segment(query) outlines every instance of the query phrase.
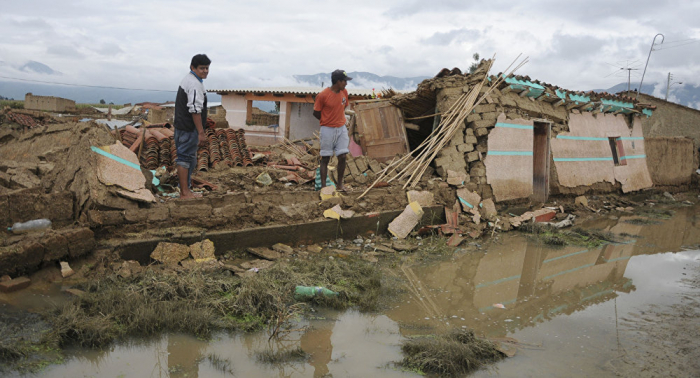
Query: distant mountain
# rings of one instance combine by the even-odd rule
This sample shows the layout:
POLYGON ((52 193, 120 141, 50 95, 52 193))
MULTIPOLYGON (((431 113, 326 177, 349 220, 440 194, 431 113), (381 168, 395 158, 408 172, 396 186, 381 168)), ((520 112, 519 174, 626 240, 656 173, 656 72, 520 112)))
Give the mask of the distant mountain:
MULTIPOLYGON (((407 78, 402 78, 391 76, 381 76, 367 72, 349 72, 346 74, 352 78, 350 85, 360 88, 369 89, 374 88, 378 91, 385 89, 392 88, 396 90, 406 90, 411 91, 416 89, 418 84, 424 80, 431 78, 427 76, 423 76, 407 78)), ((311 75, 295 75, 293 76, 299 83, 311 86, 323 87, 327 87, 331 86, 330 72, 328 73, 322 73, 311 75)))
MULTIPOLYGON (((679 100, 674 102, 689 107, 697 109, 700 109, 700 86, 696 86, 688 84, 678 85, 678 84, 671 87, 669 94, 669 98, 679 100)), ((594 89, 595 92, 603 92, 616 93, 626 91, 628 84, 626 83, 621 83, 607 89, 594 89)), ((654 95, 654 90, 660 84, 644 84, 642 93, 652 95, 654 95)), ((665 83, 663 89, 663 95, 654 97, 665 98, 665 83)), ((638 88, 638 85, 631 85, 632 90, 638 88)))
MULTIPOLYGON (((41 96, 52 96, 70 99, 80 103, 98 103, 102 98, 108 103, 120 104, 147 102, 161 102, 174 101, 176 96, 175 92, 146 91, 140 90, 124 90, 105 88, 93 88, 73 86, 42 84, 23 82, 0 81, 0 96, 17 100, 24 100, 25 94, 30 93, 41 96)), ((208 93, 208 101, 213 102, 220 102, 220 96, 215 93, 208 93)))
POLYGON ((19 70, 25 72, 31 72, 50 75, 61 75, 61 72, 55 71, 48 66, 42 63, 34 61, 30 61, 19 67, 19 70))

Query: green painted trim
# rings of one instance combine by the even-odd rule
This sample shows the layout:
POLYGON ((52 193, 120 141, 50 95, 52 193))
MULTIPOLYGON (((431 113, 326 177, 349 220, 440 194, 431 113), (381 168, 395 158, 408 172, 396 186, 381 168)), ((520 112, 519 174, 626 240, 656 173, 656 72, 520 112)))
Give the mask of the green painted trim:
POLYGON ((560 272, 543 278, 543 280, 547 280, 561 275, 570 273, 589 267, 596 265, 593 263, 590 264, 586 264, 579 267, 560 272))
MULTIPOLYGON (((141 173, 141 166, 117 156, 109 153, 101 149, 91 145, 91 150, 101 155, 132 168, 137 170, 141 173)), ((152 181, 153 185, 158 186, 160 183, 159 179, 155 177, 155 171, 151 170, 153 177, 152 181)))
POLYGON ((623 156, 620 158, 621 160, 634 159, 639 159, 646 158, 646 155, 632 155, 628 156, 623 156))
POLYGON ((613 161, 613 157, 602 157, 598 158, 554 158, 553 160, 556 162, 577 162, 598 161, 613 161))
POLYGON ((555 93, 560 99, 566 100, 567 91, 560 91, 558 88, 557 90, 556 88, 555 93))
POLYGON ((495 127, 508 128, 520 129, 533 130, 534 126, 515 124, 507 123, 503 122, 500 122, 496 123, 495 127))
POLYGON ((530 151, 488 151, 487 156, 489 155, 502 156, 531 156, 534 154, 530 151))
POLYGON ((590 97, 581 95, 569 94, 569 98, 573 101, 583 103, 589 103, 590 101, 590 97))
POLYGON ((475 207, 468 202, 462 198, 458 196, 459 201, 464 204, 468 207, 470 208, 474 208, 475 207))
POLYGON ((589 252, 591 251, 587 249, 585 250, 584 250, 576 252, 561 256, 549 259, 543 261, 543 264, 546 263, 560 259, 569 257, 584 253, 589 252))
POLYGON ((475 288, 477 289, 485 287, 502 283, 510 281, 517 279, 521 277, 521 275, 518 275, 514 276, 503 278, 493 281, 480 284, 476 285, 475 288))
POLYGON ((608 138, 598 137, 592 137, 572 136, 567 136, 557 135, 556 139, 577 140, 598 141, 608 141, 608 138))
POLYGON ((514 85, 521 85, 544 91, 545 87, 541 86, 541 85, 524 80, 519 80, 513 77, 509 77, 505 79, 506 83, 514 85))
POLYGON ((654 112, 650 109, 646 109, 646 108, 642 110, 642 113, 647 116, 647 118, 651 117, 653 113, 654 112))

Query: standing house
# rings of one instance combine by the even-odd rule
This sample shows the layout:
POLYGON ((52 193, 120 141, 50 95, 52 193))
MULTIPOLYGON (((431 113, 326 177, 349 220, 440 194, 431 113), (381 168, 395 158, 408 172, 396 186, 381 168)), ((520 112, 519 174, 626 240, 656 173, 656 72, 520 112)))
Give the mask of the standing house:
MULTIPOLYGON (((324 88, 298 87, 272 87, 268 88, 253 88, 209 90, 221 95, 221 102, 226 114, 226 120, 231 128, 245 130, 246 140, 250 145, 269 145, 278 143, 285 138, 294 140, 313 137, 313 133, 318 131, 319 122, 313 115, 313 107, 315 96, 321 92, 324 88), (253 101, 270 101, 275 103, 279 113, 274 115, 260 111, 253 106, 253 101)), ((371 90, 347 88, 350 102, 369 98, 373 94, 371 90)))
MULTIPOLYGON (((620 189, 625 193, 651 187, 652 183, 647 164, 641 119, 652 115, 653 106, 645 106, 628 97, 605 94, 572 92, 531 80, 527 77, 509 77, 488 95, 465 120, 464 126, 438 154, 434 162, 437 173, 446 178, 451 171, 466 176, 465 186, 485 198, 493 198, 498 202, 529 199, 535 202, 545 202, 550 194, 582 194, 589 191, 612 191, 620 189)), ((447 111, 459 97, 484 77, 484 64, 472 75, 450 74, 424 81, 414 93, 393 97, 391 102, 402 109, 406 120, 418 123, 421 135, 426 135, 439 121, 424 115, 441 114, 447 111)), ((491 76, 488 81, 493 83, 497 77, 491 76)), ((481 93, 488 91, 485 85, 481 93)))
POLYGON ((63 98, 51 96, 36 96, 31 93, 26 93, 25 96, 24 108, 28 110, 36 110, 54 112, 59 112, 76 111, 76 105, 75 101, 63 98))

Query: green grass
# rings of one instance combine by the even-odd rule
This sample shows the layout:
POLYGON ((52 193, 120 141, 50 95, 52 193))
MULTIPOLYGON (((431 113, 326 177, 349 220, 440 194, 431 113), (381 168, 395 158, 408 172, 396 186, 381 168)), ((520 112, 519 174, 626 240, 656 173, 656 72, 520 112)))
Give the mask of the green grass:
POLYGON ((9 107, 13 109, 24 109, 24 101, 18 100, 0 100, 0 110, 6 107, 9 107))
POLYGON ((556 246, 563 246, 570 245, 581 246, 589 248, 597 248, 610 243, 619 241, 617 236, 613 233, 594 230, 587 230, 577 227, 570 229, 558 229, 551 226, 538 223, 527 223, 519 228, 518 231, 529 233, 534 238, 539 240, 544 244, 556 246))

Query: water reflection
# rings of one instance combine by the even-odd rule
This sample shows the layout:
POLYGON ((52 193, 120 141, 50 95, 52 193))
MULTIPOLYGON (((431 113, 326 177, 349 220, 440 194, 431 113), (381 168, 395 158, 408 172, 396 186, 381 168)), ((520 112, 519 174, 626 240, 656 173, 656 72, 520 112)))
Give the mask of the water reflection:
POLYGON ((591 222, 585 226, 627 236, 624 242, 591 249, 579 247, 550 248, 531 241, 519 233, 502 234, 498 240, 485 245, 482 251, 459 251, 449 260, 422 266, 403 266, 398 273, 406 278, 406 293, 382 314, 361 314, 355 311, 338 312, 320 309, 315 318, 299 321, 303 331, 293 332, 283 339, 269 342, 267 333, 219 335, 207 342, 184 335, 168 335, 154 340, 117 345, 103 351, 77 350, 66 364, 50 368, 38 375, 46 377, 102 376, 145 377, 231 377, 230 373, 217 368, 207 357, 213 356, 230 363, 235 377, 363 377, 367 376, 406 377, 414 374, 393 369, 386 364, 402 359, 399 347, 402 339, 408 335, 432 333, 458 327, 473 328, 479 334, 491 337, 513 337, 542 346, 539 350, 525 351, 497 366, 498 372, 480 372, 476 375, 500 374, 506 376, 587 376, 605 374, 600 368, 609 356, 619 354, 622 347, 617 327, 618 317, 631 312, 643 303, 661 303, 674 300, 669 294, 678 291, 679 268, 690 259, 698 259, 699 252, 672 253, 700 243, 700 223, 698 219, 698 207, 679 209, 673 218, 649 225, 634 224, 636 217, 606 218, 591 222), (258 363, 256 354, 266 350, 280 351, 298 348, 309 354, 309 359, 273 365, 258 363))

